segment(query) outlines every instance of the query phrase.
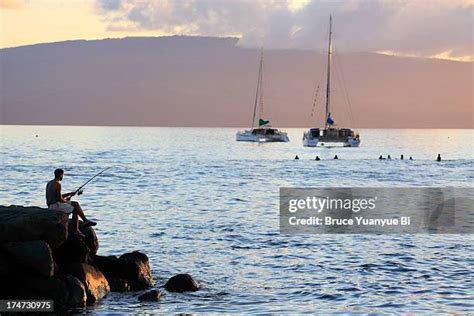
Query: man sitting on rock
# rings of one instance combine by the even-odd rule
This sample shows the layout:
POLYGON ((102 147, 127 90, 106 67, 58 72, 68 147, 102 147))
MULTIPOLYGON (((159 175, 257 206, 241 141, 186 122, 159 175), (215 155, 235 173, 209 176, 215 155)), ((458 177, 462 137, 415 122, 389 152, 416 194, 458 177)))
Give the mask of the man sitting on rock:
POLYGON ((61 191, 61 182, 63 178, 64 174, 64 170, 60 169, 54 170, 55 178, 47 183, 46 190, 46 201, 49 209, 51 210, 60 211, 66 214, 73 214, 73 225, 74 229, 71 233, 84 237, 84 235, 80 232, 79 227, 79 217, 82 219, 86 227, 91 226, 95 226, 96 223, 87 219, 84 214, 78 202, 69 200, 77 193, 73 192, 62 194, 61 191))

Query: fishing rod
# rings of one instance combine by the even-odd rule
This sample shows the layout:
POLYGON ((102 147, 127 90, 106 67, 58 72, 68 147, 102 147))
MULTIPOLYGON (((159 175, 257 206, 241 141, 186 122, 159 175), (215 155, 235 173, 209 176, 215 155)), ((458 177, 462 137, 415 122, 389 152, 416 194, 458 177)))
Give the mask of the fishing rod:
POLYGON ((80 195, 84 192, 83 191, 82 189, 90 182, 95 178, 103 173, 107 170, 111 168, 112 167, 107 167, 95 175, 78 188, 75 192, 74 190, 74 195, 76 194, 80 195))

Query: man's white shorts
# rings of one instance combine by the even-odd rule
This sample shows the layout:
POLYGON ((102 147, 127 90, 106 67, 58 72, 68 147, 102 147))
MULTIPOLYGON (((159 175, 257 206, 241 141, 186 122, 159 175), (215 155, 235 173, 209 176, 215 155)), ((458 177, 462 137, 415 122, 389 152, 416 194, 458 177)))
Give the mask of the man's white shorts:
POLYGON ((60 211, 64 213, 69 214, 74 210, 74 207, 72 206, 70 201, 69 201, 65 203, 57 202, 55 203, 50 205, 49 208, 51 210, 60 211))

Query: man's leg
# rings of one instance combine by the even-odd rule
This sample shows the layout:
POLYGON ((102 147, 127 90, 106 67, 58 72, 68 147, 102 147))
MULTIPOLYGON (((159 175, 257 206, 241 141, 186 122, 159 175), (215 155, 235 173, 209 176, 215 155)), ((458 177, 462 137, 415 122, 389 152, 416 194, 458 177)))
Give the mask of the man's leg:
POLYGON ((80 205, 77 201, 71 201, 71 204, 74 208, 74 212, 76 212, 79 217, 83 220, 83 222, 89 226, 94 226, 97 224, 87 219, 80 205))
POLYGON ((73 214, 72 218, 73 222, 74 230, 75 233, 79 233, 80 232, 79 227, 79 223, 78 212, 74 209, 72 213, 73 214))
POLYGON ((74 213, 75 213, 85 222, 87 221, 87 218, 86 218, 84 213, 78 202, 74 201, 71 201, 71 204, 74 208, 74 213))

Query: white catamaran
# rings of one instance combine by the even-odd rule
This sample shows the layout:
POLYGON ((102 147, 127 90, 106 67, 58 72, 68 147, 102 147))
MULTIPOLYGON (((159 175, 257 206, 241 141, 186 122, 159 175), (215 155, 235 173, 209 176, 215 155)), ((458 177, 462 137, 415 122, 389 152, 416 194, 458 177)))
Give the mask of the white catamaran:
POLYGON ((286 132, 282 132, 275 128, 273 128, 269 125, 270 121, 263 118, 263 50, 262 48, 259 70, 255 100, 253 116, 251 129, 237 132, 236 137, 236 141, 261 142, 288 142, 289 140, 286 132), (258 118, 257 115, 257 107, 258 109, 258 118))
POLYGON ((327 67, 326 96, 325 117, 325 128, 310 128, 303 136, 303 144, 308 147, 327 146, 333 146, 358 147, 360 143, 359 135, 349 128, 337 128, 334 121, 331 116, 330 99, 331 72, 332 56, 332 17, 330 17, 329 40, 327 67))

